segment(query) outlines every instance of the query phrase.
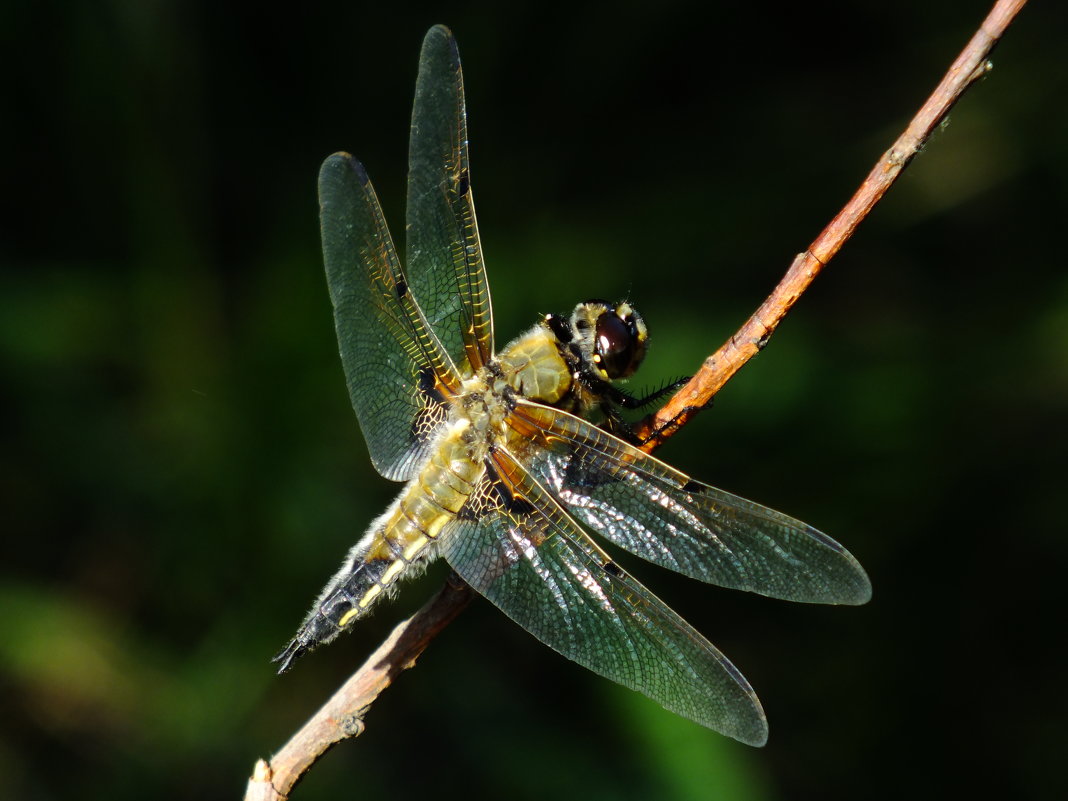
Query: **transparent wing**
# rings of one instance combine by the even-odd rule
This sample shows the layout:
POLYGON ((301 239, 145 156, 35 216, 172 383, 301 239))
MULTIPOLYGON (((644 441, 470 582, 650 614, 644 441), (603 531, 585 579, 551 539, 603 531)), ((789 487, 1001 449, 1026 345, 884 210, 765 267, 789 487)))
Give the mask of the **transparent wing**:
POLYGON ((429 30, 422 45, 412 118, 409 149, 406 268, 408 278, 427 319, 456 366, 466 363, 473 372, 489 361, 493 348, 493 328, 489 288, 482 257, 470 181, 466 119, 462 72, 456 43, 448 29, 439 25, 429 30))
POLYGON ((767 737, 767 722, 757 697, 744 677, 713 645, 605 555, 537 482, 507 452, 497 451, 492 458, 494 469, 441 539, 441 551, 454 570, 516 622, 553 649, 593 671, 645 695, 675 713, 751 745, 763 745, 767 737))
POLYGON ((792 601, 840 604, 863 604, 871 598, 871 584, 861 565, 841 545, 807 524, 695 480, 582 419, 556 409, 521 400, 514 410, 511 423, 537 444, 518 454, 525 467, 543 483, 566 509, 589 528, 637 556, 702 581, 792 601))
POLYGON ((319 177, 322 240, 328 287, 334 309, 336 333, 350 397, 375 467, 385 477, 399 481, 410 478, 424 456, 435 427, 445 416, 445 398, 459 390, 459 377, 411 296, 374 190, 361 164, 347 154, 334 154, 323 163, 319 177))

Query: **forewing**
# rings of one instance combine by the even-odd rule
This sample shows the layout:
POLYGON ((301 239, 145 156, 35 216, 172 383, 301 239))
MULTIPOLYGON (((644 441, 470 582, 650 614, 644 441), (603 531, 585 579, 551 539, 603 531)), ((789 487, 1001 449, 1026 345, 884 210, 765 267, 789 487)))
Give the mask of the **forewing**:
POLYGON ((410 478, 422 460, 435 427, 445 416, 444 398, 458 389, 459 379, 411 296, 374 190, 361 164, 347 154, 334 154, 323 163, 319 177, 322 240, 328 286, 334 309, 336 332, 350 397, 375 467, 385 476, 398 481, 410 478))
POLYGON ((482 257, 470 181, 466 119, 462 72, 456 43, 448 29, 437 25, 428 32, 422 46, 413 110, 409 149, 406 264, 408 278, 430 324, 455 364, 467 363, 472 371, 487 363, 493 350, 493 329, 489 288, 482 257))
POLYGON ((707 640, 599 550, 541 486, 506 452, 497 451, 492 458, 493 468, 441 542, 441 552, 458 574, 520 625, 558 652, 599 674, 642 693, 673 712, 746 743, 761 746, 767 739, 765 715, 753 690, 738 670, 707 640))
POLYGON ((854 557, 834 540, 803 522, 692 479, 651 456, 582 419, 556 409, 522 401, 516 406, 511 423, 536 442, 520 454, 521 461, 577 519, 615 544, 647 560, 705 582, 793 601, 840 604, 862 604, 871 598, 869 578, 854 557))

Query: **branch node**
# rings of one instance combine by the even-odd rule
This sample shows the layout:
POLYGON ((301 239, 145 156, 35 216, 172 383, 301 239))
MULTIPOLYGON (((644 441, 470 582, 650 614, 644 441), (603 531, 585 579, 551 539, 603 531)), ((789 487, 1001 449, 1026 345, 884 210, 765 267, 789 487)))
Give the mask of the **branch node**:
POLYGON ((887 168, 892 169, 905 166, 912 157, 918 151, 914 145, 909 145, 903 148, 893 147, 887 152, 885 159, 887 168))
POLYGON ((984 78, 992 71, 994 66, 991 59, 983 59, 976 67, 968 79, 968 83, 971 84, 984 78))
POLYGON ((338 728, 345 738, 356 737, 363 733, 365 726, 363 719, 357 715, 353 714, 344 716, 338 723, 338 728))

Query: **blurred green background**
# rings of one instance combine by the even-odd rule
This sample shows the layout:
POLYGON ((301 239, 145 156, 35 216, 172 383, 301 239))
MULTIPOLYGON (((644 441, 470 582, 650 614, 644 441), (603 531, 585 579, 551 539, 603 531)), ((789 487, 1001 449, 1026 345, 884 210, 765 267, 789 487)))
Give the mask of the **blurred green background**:
MULTIPOLYGON (((439 566, 351 634, 277 678, 269 664, 345 552, 397 489, 373 473, 346 394, 320 261, 315 180, 322 158, 344 148, 365 162, 401 241, 409 111, 420 39, 433 22, 453 26, 465 61, 475 188, 501 343, 548 311, 567 311, 578 298, 630 296, 653 330, 653 348, 635 388, 689 373, 743 321, 856 186, 924 99, 988 10, 989 0, 769 4, 296 4, 281 8, 176 1, 83 3, 14 0, 0 7, 2 191, 0 223, 0 506, 0 786, 6 799, 238 799, 255 759, 276 750, 401 618, 425 602, 445 576, 439 566)), ((660 454, 698 477, 801 517, 845 543, 872 574, 875 599, 862 609, 803 607, 703 586, 650 566, 633 566, 643 580, 723 649, 755 684, 770 717, 771 742, 758 752, 703 730, 570 664, 477 601, 371 711, 365 736, 332 751, 297 790, 296 798, 824 799, 946 797, 981 787, 987 797, 1063 798, 1066 705, 1063 687, 1068 280, 1062 247, 1068 173, 1064 13, 1035 3, 996 50, 992 77, 974 89, 757 358, 660 454)))

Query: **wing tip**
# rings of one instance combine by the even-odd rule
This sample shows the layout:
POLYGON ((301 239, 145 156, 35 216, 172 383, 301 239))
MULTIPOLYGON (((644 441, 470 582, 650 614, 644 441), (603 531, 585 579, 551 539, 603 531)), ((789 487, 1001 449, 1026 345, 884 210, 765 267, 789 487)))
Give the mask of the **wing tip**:
POLYGON ((849 605, 858 606, 866 604, 871 600, 873 592, 871 581, 866 572, 858 566, 862 581, 858 583, 855 595, 846 603, 849 605))
POLYGON ((729 728, 721 724, 709 727, 745 745, 760 748, 766 745, 769 735, 769 729, 766 715, 760 702, 754 692, 750 692, 756 715, 747 719, 743 718, 732 721, 735 725, 729 728))
POLYGON ((324 176, 337 170, 347 170, 354 174, 361 185, 366 185, 370 183, 369 177, 362 163, 346 151, 339 151, 327 157, 320 168, 320 182, 324 176))
POLYGON ((439 23, 431 27, 427 32, 423 41, 420 59, 421 64, 428 62, 435 50, 443 46, 448 56, 448 61, 454 69, 458 69, 460 65, 459 51, 455 37, 452 31, 447 25, 439 23))
POLYGON ((872 585, 869 577, 861 564, 849 552, 842 548, 841 553, 845 558, 851 570, 851 581, 838 581, 839 594, 829 598, 827 602, 834 605, 855 606, 860 606, 869 602, 872 597, 872 585))
POLYGON ((739 741, 747 745, 758 748, 762 748, 767 744, 769 732, 766 722, 762 729, 755 733, 754 737, 745 739, 739 738, 739 741))
POLYGON ((872 599, 872 586, 866 574, 858 565, 858 573, 853 576, 853 581, 848 583, 837 577, 833 586, 828 586, 822 581, 818 582, 817 586, 809 588, 806 592, 794 594, 770 595, 766 596, 792 602, 836 606, 861 606, 866 604, 872 599))
POLYGON ((764 747, 768 741, 769 731, 766 717, 758 699, 752 695, 757 715, 751 718, 728 721, 714 717, 710 720, 706 721, 694 719, 697 723, 718 733, 746 745, 757 748, 764 747))

